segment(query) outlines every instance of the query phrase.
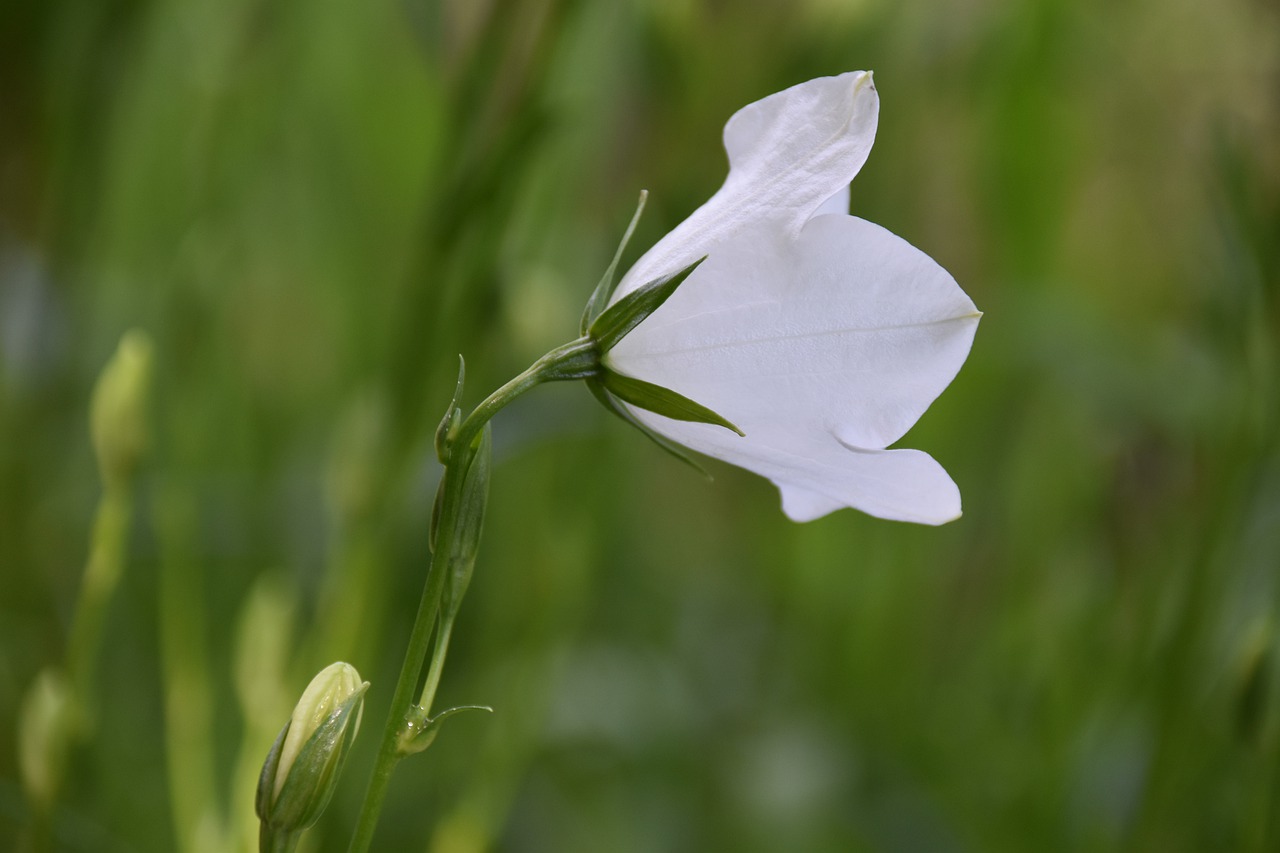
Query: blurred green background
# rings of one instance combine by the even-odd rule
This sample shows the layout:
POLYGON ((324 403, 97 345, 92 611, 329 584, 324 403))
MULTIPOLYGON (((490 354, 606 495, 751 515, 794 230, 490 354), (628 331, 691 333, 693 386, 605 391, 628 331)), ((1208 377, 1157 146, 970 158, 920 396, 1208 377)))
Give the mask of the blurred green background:
POLYGON ((465 353, 470 403, 569 337, 643 187, 653 193, 631 257, 705 200, 725 176, 720 128, 745 103, 812 77, 872 67, 883 105, 877 144, 852 193, 855 212, 901 235, 946 266, 985 312, 969 364, 902 444, 931 451, 961 485, 966 516, 938 530, 874 520, 846 510, 802 527, 786 521, 768 482, 718 464, 709 484, 604 413, 581 387, 541 388, 497 417, 493 496, 480 562, 457 628, 440 702, 493 704, 495 715, 460 715, 430 751, 399 768, 374 849, 401 851, 1274 851, 1280 844, 1280 11, 1266 0, 1013 0, 706 2, 212 0, 50 0, 0 5, 0 849, 39 846, 38 819, 19 772, 19 711, 40 670, 63 666, 102 487, 87 427, 92 386, 127 328, 144 328, 155 343, 149 450, 129 491, 135 501, 122 577, 104 611, 85 736, 71 749, 45 841, 68 852, 253 850, 252 788, 259 763, 308 678, 330 660, 347 659, 373 682, 357 752, 308 849, 345 850, 427 563, 426 525, 437 472, 429 440, 465 353))

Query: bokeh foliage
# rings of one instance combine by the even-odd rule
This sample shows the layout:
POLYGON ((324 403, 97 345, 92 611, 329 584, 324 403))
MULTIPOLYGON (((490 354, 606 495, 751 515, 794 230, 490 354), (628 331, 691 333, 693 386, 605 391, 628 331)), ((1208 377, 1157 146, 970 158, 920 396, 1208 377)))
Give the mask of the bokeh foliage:
POLYGON ((150 451, 138 480, 127 567, 104 621, 90 735, 73 750, 52 827, 56 850, 251 850, 253 774, 303 686, 323 664, 345 658, 371 681, 365 732, 311 849, 344 850, 426 564, 426 524, 437 471, 429 440, 465 353, 470 393, 480 395, 569 337, 642 187, 653 193, 634 246, 648 246, 710 194, 724 176, 721 124, 740 105, 809 77, 873 67, 883 104, 877 146, 854 186, 854 211, 909 239, 947 267, 986 313, 969 365, 903 444, 930 450, 960 483, 967 514, 940 530, 880 522, 846 511, 801 527, 787 522, 768 483, 719 465, 709 485, 607 416, 580 387, 539 389, 496 420, 494 484, 486 537, 441 691, 444 704, 491 703, 498 713, 458 717, 429 752, 401 765, 376 846, 387 850, 1159 850, 1273 850, 1280 841, 1280 12, 1260 0, 1084 0, 716 2, 163 0, 51 1, 0 6, 0 732, 0 837, 31 841, 31 812, 18 775, 17 709, 38 672, 63 660, 100 491, 87 414, 94 380, 127 328, 144 328, 155 342, 150 451))

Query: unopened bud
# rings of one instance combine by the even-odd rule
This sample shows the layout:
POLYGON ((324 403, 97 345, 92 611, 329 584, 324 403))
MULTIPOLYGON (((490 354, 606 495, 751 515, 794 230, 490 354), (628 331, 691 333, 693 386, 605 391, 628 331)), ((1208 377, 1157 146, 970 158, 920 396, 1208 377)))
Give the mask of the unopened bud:
POLYGON ((261 822, 260 851, 291 850, 302 830, 315 823, 333 795, 344 761, 359 728, 364 694, 370 684, 361 680, 355 668, 340 661, 327 667, 313 678, 269 752, 260 775, 256 798, 256 810, 261 822))
POLYGON ((123 337, 115 353, 100 375, 92 396, 90 418, 92 438, 102 478, 107 485, 123 485, 130 479, 147 443, 146 416, 145 410, 151 374, 153 349, 150 337, 138 330, 130 330, 123 337))
POLYGON ((23 785, 33 805, 42 812, 51 808, 61 779, 64 762, 74 729, 74 702, 70 684, 62 673, 53 669, 44 669, 27 692, 21 707, 18 726, 19 768, 23 785))

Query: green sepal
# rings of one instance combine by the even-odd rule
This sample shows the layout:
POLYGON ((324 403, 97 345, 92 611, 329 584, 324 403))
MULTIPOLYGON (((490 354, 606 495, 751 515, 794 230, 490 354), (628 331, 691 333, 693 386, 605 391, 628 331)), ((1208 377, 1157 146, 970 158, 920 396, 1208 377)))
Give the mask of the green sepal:
POLYGON ((603 312, 590 326, 587 333, 598 345, 601 352, 606 353, 636 327, 658 309, 675 291, 705 258, 701 258, 688 266, 670 275, 653 280, 623 297, 616 303, 603 312))
POLYGON ((625 402, 637 407, 675 420, 710 424, 723 427, 743 436, 743 431, 714 411, 670 389, 612 371, 606 367, 599 376, 599 382, 609 393, 625 402))
POLYGON ((260 824, 259 841, 259 853, 291 853, 297 849, 303 830, 288 830, 272 826, 264 822, 260 824))
POLYGON ((592 324, 603 311, 615 287, 616 271, 625 250, 638 224, 647 199, 647 190, 641 190, 638 205, 608 268, 592 293, 584 309, 580 324, 580 334, 585 335, 592 324))
POLYGON ((271 803, 275 785, 275 779, 279 765, 281 748, 292 723, 291 718, 279 732, 265 760, 260 774, 255 796, 255 813, 265 825, 271 813, 271 803))
POLYGON ((255 806, 260 819, 274 827, 295 831, 310 827, 319 817, 331 799, 358 727, 350 724, 352 714, 358 711, 370 683, 366 682, 328 716, 315 730, 299 752, 278 795, 272 798, 279 761, 279 752, 292 721, 282 729, 264 765, 255 799, 255 806))
POLYGON ((639 431, 663 451, 695 470, 710 482, 715 478, 680 446, 651 430, 609 394, 598 380, 590 379, 585 382, 588 388, 607 410, 639 431))
POLYGON ((403 756, 419 753, 430 747, 438 735, 444 720, 460 712, 473 710, 493 713, 493 707, 478 705, 465 705, 447 709, 432 717, 428 716, 420 706, 416 706, 407 714, 403 725, 397 737, 397 752, 403 756))

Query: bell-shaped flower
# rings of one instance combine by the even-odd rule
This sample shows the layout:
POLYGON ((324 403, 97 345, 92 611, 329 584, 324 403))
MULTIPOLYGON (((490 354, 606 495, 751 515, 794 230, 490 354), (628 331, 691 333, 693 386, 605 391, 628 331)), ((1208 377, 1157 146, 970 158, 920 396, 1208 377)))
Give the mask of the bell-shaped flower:
POLYGON ((930 258, 885 229, 848 214, 849 184, 869 155, 877 125, 878 97, 869 72, 857 72, 806 82, 747 106, 730 119, 723 134, 731 169, 721 190, 645 254, 620 282, 612 301, 705 258, 660 308, 606 352, 607 369, 667 388, 715 412, 742 430, 742 436, 714 424, 675 420, 629 405, 630 413, 650 430, 679 444, 766 476, 780 488, 784 511, 795 521, 812 520, 845 506, 887 519, 939 524, 960 516, 959 490, 942 467, 923 451, 887 448, 900 439, 955 376, 969 352, 980 314, 951 276, 930 258))

